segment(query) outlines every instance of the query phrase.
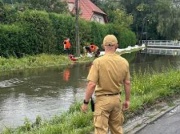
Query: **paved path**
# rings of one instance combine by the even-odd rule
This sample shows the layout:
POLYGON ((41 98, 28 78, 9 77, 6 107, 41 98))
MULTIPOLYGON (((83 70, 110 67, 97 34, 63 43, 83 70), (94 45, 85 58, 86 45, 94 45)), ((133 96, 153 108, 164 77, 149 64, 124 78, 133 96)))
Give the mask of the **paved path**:
POLYGON ((149 124, 144 128, 135 134, 180 134, 180 105, 178 106, 174 109, 167 113, 157 120, 149 124))
POLYGON ((124 127, 125 133, 126 134, 180 134, 180 99, 174 101, 173 106, 172 105, 170 106, 167 104, 159 104, 159 106, 152 110, 148 110, 144 112, 145 113, 140 116, 135 118, 126 123, 124 127))

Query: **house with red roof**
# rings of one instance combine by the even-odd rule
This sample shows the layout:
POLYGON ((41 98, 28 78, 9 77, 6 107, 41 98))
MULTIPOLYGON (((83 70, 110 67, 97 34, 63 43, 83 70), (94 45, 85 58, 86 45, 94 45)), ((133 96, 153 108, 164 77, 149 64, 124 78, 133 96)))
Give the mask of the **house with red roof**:
MULTIPOLYGON (((88 21, 93 21, 98 22, 102 24, 108 23, 107 22, 107 17, 106 12, 105 14, 102 10, 89 0, 79 0, 78 2, 79 10, 79 14, 80 18, 84 19, 88 21)), ((68 6, 69 9, 71 13, 75 14, 75 0, 67 0, 68 6)))

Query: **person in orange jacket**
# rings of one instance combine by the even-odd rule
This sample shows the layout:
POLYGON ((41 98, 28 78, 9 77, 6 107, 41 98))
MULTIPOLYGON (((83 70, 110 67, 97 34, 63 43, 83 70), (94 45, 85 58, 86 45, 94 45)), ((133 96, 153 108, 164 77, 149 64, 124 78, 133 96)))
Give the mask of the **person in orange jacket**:
POLYGON ((87 53, 93 53, 95 57, 98 57, 100 53, 99 48, 98 46, 93 43, 89 44, 91 45, 85 47, 86 54, 87 53))
POLYGON ((63 43, 64 47, 64 51, 68 54, 70 54, 71 45, 70 40, 69 38, 66 38, 63 43))
POLYGON ((73 56, 75 55, 70 54, 69 55, 69 59, 72 61, 77 61, 79 59, 73 56))

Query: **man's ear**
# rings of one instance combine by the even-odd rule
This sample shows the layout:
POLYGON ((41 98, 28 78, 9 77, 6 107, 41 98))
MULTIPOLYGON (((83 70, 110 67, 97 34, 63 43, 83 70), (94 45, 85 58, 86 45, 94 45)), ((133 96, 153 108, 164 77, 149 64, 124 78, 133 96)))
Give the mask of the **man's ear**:
POLYGON ((116 44, 115 46, 116 50, 118 48, 118 44, 116 44))

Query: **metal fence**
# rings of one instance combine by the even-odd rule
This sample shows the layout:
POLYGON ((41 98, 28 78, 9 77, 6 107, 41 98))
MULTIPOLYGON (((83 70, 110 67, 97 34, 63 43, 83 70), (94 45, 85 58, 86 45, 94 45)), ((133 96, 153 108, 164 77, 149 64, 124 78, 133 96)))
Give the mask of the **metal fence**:
POLYGON ((165 40, 143 40, 142 43, 145 44, 146 48, 146 49, 140 52, 144 53, 152 54, 165 55, 180 55, 180 43, 179 41, 165 40))

